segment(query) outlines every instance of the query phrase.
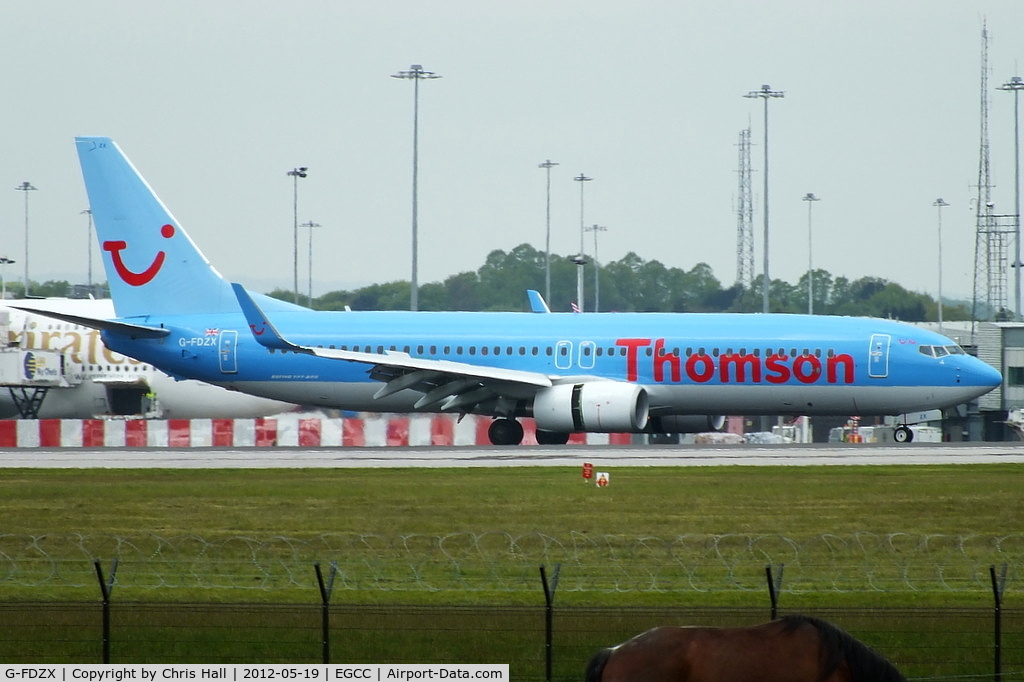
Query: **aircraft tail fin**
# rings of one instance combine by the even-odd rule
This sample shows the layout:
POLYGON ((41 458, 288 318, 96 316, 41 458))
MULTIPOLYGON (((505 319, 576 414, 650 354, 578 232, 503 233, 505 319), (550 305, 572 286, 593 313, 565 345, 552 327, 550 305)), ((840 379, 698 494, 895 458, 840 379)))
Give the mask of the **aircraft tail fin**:
POLYGON ((155 193, 113 140, 106 137, 76 137, 76 146, 116 313, 120 317, 143 317, 149 315, 238 312, 238 303, 228 281, 217 272, 155 193))
POLYGON ((531 312, 538 313, 549 313, 550 310, 544 298, 538 291, 530 289, 531 290, 527 290, 528 299, 531 307, 531 312))

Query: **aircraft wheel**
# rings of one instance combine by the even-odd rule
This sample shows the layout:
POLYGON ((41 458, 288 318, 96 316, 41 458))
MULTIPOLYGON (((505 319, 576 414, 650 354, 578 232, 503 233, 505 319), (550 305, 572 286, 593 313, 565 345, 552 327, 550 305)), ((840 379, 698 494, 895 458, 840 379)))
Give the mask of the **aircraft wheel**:
POLYGON ((543 445, 563 445, 567 443, 569 438, 569 433, 565 432, 555 432, 542 430, 538 429, 536 432, 537 443, 543 445))
POLYGON ((488 437, 493 445, 518 445, 522 442, 523 436, 523 427, 519 422, 513 419, 507 419, 503 418, 494 420, 491 424, 488 430, 488 437))
POLYGON ((903 425, 896 428, 894 432, 894 440, 898 443, 908 443, 913 441, 913 431, 907 426, 903 425))

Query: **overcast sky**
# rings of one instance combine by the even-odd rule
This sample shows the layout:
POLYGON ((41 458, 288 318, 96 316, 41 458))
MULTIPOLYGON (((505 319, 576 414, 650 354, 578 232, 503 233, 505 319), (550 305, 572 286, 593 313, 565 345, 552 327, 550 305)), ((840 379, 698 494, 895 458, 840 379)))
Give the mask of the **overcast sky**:
MULTIPOLYGON (((973 189, 978 173, 981 34, 984 20, 989 30, 991 164, 996 212, 1013 213, 1013 95, 994 88, 1022 71, 1024 4, 1021 0, 861 0, 857 2, 628 0, 408 1, 272 0, 42 0, 7 4, 0 27, 4 118, 8 132, 0 172, 9 189, 0 194, 0 253, 19 261, 5 271, 12 281, 23 278, 25 193, 13 189, 26 179, 39 189, 30 195, 30 278, 86 280, 87 203, 73 144, 75 134, 114 137, 219 271, 260 290, 292 286, 292 180, 285 172, 298 165, 310 167, 298 186, 299 222, 315 221, 314 293, 410 277, 413 82, 388 77, 417 63, 444 78, 420 82, 420 283, 479 268, 490 251, 528 243, 545 248, 545 159, 561 164, 552 169, 552 252, 567 255, 579 250, 581 172, 586 175, 584 224, 608 227, 598 238, 601 261, 619 259, 628 252, 684 270, 706 261, 726 286, 736 279, 737 142, 740 129, 752 125, 757 271, 761 272, 763 101, 743 96, 767 83, 786 97, 769 101, 771 276, 795 282, 808 267, 807 193, 813 191, 814 265, 846 277, 879 276, 934 295, 938 277, 936 197, 950 203, 942 215, 945 295, 971 296, 974 246, 973 189)), ((300 289, 306 291, 306 229, 300 231, 300 289)))

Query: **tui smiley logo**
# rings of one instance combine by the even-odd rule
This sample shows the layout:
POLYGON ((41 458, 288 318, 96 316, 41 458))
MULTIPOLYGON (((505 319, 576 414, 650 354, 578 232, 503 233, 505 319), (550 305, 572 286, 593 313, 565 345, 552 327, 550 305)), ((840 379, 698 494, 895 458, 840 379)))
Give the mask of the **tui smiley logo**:
MULTIPOLYGON (((103 249, 110 252, 113 264, 117 273, 124 282, 131 286, 142 286, 153 280, 161 268, 166 257, 164 250, 158 251, 151 264, 141 272, 134 272, 125 265, 121 253, 127 246, 126 241, 103 241, 103 249)), ((164 224, 160 231, 162 236, 167 240, 175 235, 175 227, 169 224, 164 224)))

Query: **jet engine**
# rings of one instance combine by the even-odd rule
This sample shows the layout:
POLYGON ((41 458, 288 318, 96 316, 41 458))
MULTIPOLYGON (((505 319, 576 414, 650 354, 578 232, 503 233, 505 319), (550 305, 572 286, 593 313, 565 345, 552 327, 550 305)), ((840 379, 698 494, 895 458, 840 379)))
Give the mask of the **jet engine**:
POLYGON ((718 432, 724 428, 726 417, 719 415, 666 415, 651 419, 649 431, 656 433, 687 433, 718 432))
POLYGON ((541 390, 534 396, 533 413, 537 428, 545 431, 566 433, 573 432, 638 432, 644 430, 648 421, 649 399, 646 389, 634 384, 619 382, 597 382, 577 384, 562 384, 541 390))

